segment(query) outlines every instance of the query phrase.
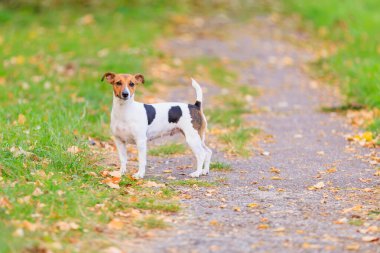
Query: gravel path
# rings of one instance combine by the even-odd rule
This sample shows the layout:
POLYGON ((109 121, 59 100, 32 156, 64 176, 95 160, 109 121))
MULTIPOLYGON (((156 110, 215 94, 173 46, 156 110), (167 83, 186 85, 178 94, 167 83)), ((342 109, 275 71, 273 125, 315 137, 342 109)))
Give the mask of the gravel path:
MULTIPOLYGON (((182 200, 184 208, 181 214, 173 218, 173 225, 171 229, 160 231, 151 239, 141 239, 129 246, 135 252, 313 252, 344 252, 348 251, 373 252, 380 252, 379 242, 363 242, 363 236, 379 236, 379 234, 365 234, 357 230, 380 225, 379 221, 370 220, 361 226, 349 225, 349 221, 357 218, 365 219, 366 211, 379 209, 380 195, 373 189, 379 186, 379 179, 374 176, 374 169, 359 157, 371 151, 348 143, 343 135, 354 132, 339 115, 318 112, 321 104, 337 102, 331 88, 317 86, 302 70, 302 66, 312 59, 311 54, 282 39, 286 32, 273 25, 269 19, 264 18, 250 25, 237 29, 225 29, 226 39, 205 38, 192 40, 174 39, 168 46, 174 56, 181 58, 205 55, 229 59, 231 67, 238 71, 242 82, 251 84, 263 91, 256 101, 258 106, 264 111, 247 119, 257 122, 266 133, 273 136, 273 142, 260 142, 260 148, 270 153, 269 157, 261 155, 256 151, 250 159, 227 160, 222 153, 215 150, 213 160, 227 161, 233 165, 233 172, 213 172, 206 180, 214 181, 224 177, 227 181, 214 188, 178 188, 184 193, 188 194, 192 198, 182 200), (323 181, 324 188, 313 190, 307 188, 323 181), (337 168, 328 174, 327 170, 333 167, 337 168)), ((156 175, 163 176, 162 170, 181 164, 189 164, 189 156, 177 158, 170 158, 167 163, 148 171, 147 178, 156 175)), ((194 95, 184 92, 175 94, 175 100, 188 99, 194 95)), ((179 179, 186 178, 182 170, 173 170, 172 176, 179 179)), ((212 94, 208 91, 205 95, 207 103, 212 94)), ((150 158, 151 164, 155 163, 154 158, 150 158)), ((186 174, 192 170, 187 168, 186 174)))

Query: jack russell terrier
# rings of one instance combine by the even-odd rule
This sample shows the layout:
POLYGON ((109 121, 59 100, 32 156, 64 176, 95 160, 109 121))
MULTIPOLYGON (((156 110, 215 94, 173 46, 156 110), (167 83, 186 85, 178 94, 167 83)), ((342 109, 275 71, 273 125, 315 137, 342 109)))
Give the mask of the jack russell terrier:
POLYGON ((205 144, 205 135, 207 127, 207 123, 202 108, 202 91, 200 85, 192 78, 192 85, 196 92, 196 100, 195 104, 176 103, 170 102, 166 103, 146 104, 134 101, 134 97, 137 86, 145 82, 143 74, 117 74, 108 72, 103 75, 102 80, 106 79, 113 87, 113 105, 111 115, 111 128, 117 148, 121 164, 120 171, 122 175, 126 173, 127 157, 126 143, 133 143, 137 145, 138 152, 139 168, 138 172, 132 176, 135 178, 143 178, 145 174, 147 147, 147 141, 173 134, 182 133, 195 156, 197 165, 196 171, 190 174, 190 177, 197 177, 208 174, 212 152, 205 144))

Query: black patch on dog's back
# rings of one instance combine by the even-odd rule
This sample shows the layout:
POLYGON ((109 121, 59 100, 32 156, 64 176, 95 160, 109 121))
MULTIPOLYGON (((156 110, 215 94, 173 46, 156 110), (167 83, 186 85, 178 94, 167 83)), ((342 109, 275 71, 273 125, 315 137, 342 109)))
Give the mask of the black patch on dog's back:
POLYGON ((178 123, 178 122, 182 115, 182 111, 180 107, 181 106, 173 106, 169 109, 168 114, 168 119, 169 123, 178 123))
POLYGON ((146 104, 144 104, 144 107, 146 111, 148 123, 149 126, 152 123, 155 118, 156 114, 156 110, 155 109, 152 105, 146 104))
POLYGON ((199 108, 201 108, 201 102, 197 100, 194 105, 195 106, 199 108))

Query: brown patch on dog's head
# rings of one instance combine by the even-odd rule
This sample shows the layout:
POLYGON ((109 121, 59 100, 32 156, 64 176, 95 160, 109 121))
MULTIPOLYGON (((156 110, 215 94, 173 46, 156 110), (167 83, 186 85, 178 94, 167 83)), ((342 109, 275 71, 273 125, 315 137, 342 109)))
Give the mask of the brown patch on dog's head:
POLYGON ((106 72, 103 76, 101 80, 103 81, 104 79, 113 86, 113 88, 115 96, 123 100, 127 100, 133 97, 135 93, 136 87, 140 84, 144 83, 144 76, 141 74, 117 74, 110 72, 106 72))

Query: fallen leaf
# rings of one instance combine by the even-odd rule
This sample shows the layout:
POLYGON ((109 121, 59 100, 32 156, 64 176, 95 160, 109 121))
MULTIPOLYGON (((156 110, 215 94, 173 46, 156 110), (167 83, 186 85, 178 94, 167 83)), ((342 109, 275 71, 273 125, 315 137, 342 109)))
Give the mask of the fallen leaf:
POLYGON ((277 176, 273 176, 272 178, 271 176, 271 180, 283 180, 283 178, 277 176))
POLYGON ((147 181, 141 186, 151 188, 155 187, 156 188, 162 187, 165 187, 165 184, 159 183, 157 183, 153 181, 147 181))
POLYGON ((321 181, 316 184, 307 188, 310 190, 322 189, 324 186, 325 188, 325 186, 324 182, 321 181))
POLYGON ((280 172, 280 169, 273 167, 271 167, 270 170, 270 172, 277 174, 280 174, 281 170, 280 172))
POLYGON ((107 225, 108 228, 111 229, 119 230, 123 229, 124 225, 124 221, 123 223, 120 219, 114 219, 110 221, 107 225))
POLYGON ((39 188, 38 187, 33 191, 32 195, 35 196, 39 196, 43 194, 43 191, 39 188))
POLYGON ((18 117, 18 122, 21 126, 22 125, 26 122, 26 118, 23 114, 19 114, 18 117))
POLYGON ((363 238, 362 236, 362 241, 367 242, 374 242, 379 241, 380 237, 372 236, 364 236, 363 238))
POLYGON ((60 221, 55 224, 55 225, 59 230, 64 231, 75 230, 79 229, 79 225, 74 222, 70 222, 60 221))
POLYGON ((237 212, 241 212, 241 209, 238 207, 234 207, 233 210, 237 212))
POLYGON ((208 223, 213 226, 217 226, 220 225, 218 221, 216 220, 212 220, 208 223))
POLYGON ((0 200, 0 208, 5 208, 10 209, 12 206, 8 198, 6 197, 1 197, 0 200))
POLYGON ((17 228, 12 234, 13 236, 18 237, 23 237, 24 235, 24 230, 21 228, 17 228))
POLYGON ((172 170, 167 169, 162 172, 166 173, 172 173, 172 170))
POLYGON ((328 173, 335 173, 337 171, 336 167, 333 167, 328 169, 325 171, 328 173))
POLYGON ((350 244, 346 246, 346 249, 352 251, 354 251, 359 250, 360 246, 359 244, 355 243, 354 244, 350 244))
POLYGON ((76 146, 72 146, 68 148, 67 151, 67 152, 72 154, 76 154, 82 151, 76 146))
POLYGON ((269 227, 269 225, 267 224, 260 224, 256 227, 261 230, 268 229, 269 227))
POLYGON ((112 171, 108 173, 110 176, 114 177, 121 178, 121 174, 119 170, 117 171, 112 171))
POLYGON ((260 205, 256 203, 250 203, 246 205, 248 206, 246 207, 255 208, 256 208, 260 205))

